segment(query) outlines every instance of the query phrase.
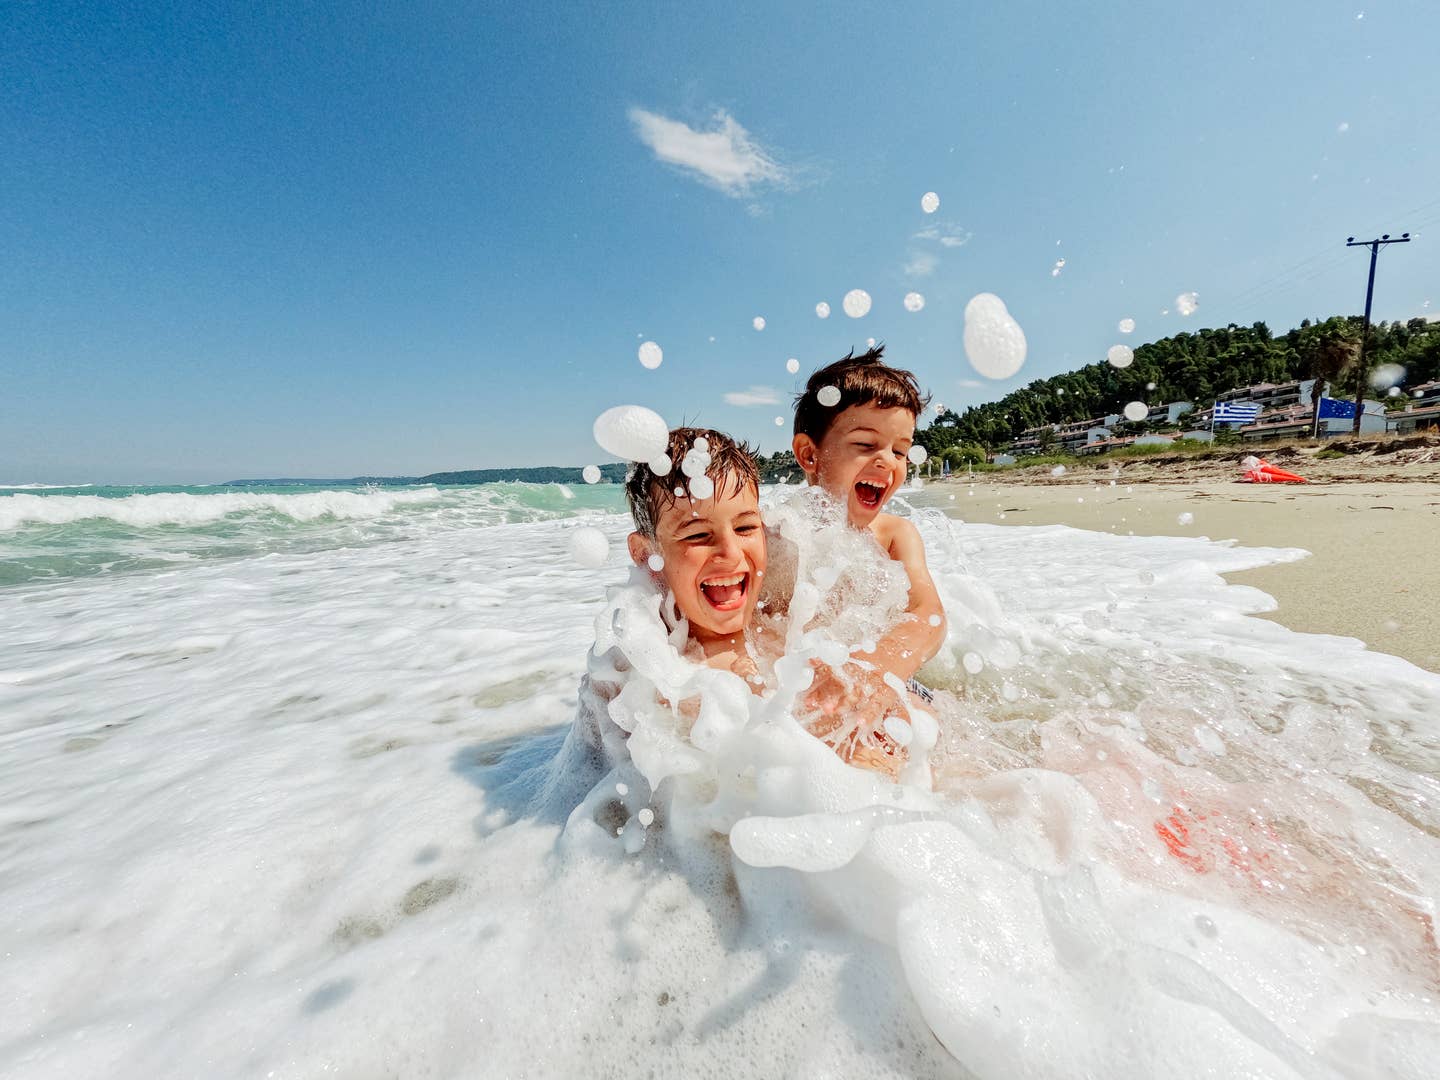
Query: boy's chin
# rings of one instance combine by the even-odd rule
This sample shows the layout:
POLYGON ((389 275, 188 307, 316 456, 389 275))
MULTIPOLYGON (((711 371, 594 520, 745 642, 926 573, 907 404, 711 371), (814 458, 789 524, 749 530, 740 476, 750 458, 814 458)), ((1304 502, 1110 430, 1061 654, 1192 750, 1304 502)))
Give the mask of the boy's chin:
POLYGON ((743 633, 749 612, 743 608, 733 612, 698 612, 686 615, 690 625, 691 637, 716 639, 733 637, 743 633))

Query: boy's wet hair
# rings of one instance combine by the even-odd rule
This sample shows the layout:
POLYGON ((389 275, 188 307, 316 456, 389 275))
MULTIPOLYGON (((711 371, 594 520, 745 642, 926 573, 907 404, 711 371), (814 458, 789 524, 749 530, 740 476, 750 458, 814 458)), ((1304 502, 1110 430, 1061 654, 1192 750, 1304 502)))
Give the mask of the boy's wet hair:
POLYGON ((667 452, 672 464, 668 473, 659 476, 647 463, 635 463, 628 472, 625 483, 625 494, 637 531, 646 537, 655 538, 656 525, 663 513, 682 498, 688 498, 690 478, 682 470, 682 462, 699 437, 707 440, 710 459, 705 473, 714 483, 716 497, 731 487, 737 493, 749 485, 759 490, 759 473, 753 449, 723 433, 710 429, 680 427, 670 431, 667 452))
POLYGON ((903 408, 918 418, 930 401, 929 396, 922 393, 917 380, 911 372, 893 367, 883 362, 884 344, 879 344, 857 357, 852 350, 846 357, 818 370, 810 376, 804 391, 795 398, 794 434, 806 434, 818 445, 842 410, 854 406, 872 404, 882 408, 903 408), (831 385, 840 391, 840 400, 834 406, 824 406, 818 399, 819 390, 831 385))

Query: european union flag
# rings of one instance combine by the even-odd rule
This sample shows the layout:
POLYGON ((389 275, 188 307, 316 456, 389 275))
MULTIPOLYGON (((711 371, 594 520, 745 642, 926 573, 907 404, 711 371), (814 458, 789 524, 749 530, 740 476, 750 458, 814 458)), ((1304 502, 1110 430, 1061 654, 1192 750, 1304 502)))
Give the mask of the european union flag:
POLYGON ((1342 419, 1353 419, 1355 415, 1355 406, 1353 402, 1334 399, 1322 396, 1320 400, 1318 415, 1319 419, 1335 418, 1342 419))

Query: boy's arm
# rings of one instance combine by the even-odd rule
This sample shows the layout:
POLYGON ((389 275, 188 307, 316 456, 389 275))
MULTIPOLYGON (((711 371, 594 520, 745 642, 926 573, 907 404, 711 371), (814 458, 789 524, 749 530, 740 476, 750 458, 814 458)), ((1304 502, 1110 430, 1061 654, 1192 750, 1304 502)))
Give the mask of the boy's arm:
POLYGON ((938 652, 947 632, 943 607, 927 566, 923 541, 912 522, 896 517, 890 523, 888 553, 905 567, 909 581, 908 617, 878 640, 875 652, 855 655, 906 680, 938 652))

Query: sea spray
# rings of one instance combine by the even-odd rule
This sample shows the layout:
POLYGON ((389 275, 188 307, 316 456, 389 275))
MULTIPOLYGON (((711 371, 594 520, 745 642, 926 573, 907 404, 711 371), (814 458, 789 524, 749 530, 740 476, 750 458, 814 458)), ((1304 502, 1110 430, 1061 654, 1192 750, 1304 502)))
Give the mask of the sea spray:
MULTIPOLYGON (((1392 817, 1384 829, 1397 889, 1319 865, 1312 850, 1346 835, 1351 794, 1295 782, 1294 747, 1270 753, 1236 749, 1255 775, 1241 787, 1232 768, 1208 773, 1201 758, 1220 764, 1237 723, 1165 703, 1153 711, 1116 707, 1110 670, 1142 659, 1159 668, 1188 667, 1182 657, 1129 649, 1133 628, 1106 632, 1120 596, 1108 587, 1104 616, 1080 612, 1078 636, 1108 638, 1108 652, 1074 658, 1074 636, 1008 619, 995 591, 948 559, 955 533, 933 517, 916 514, 952 571, 938 574, 953 629, 946 651, 927 672, 962 691, 938 699, 948 743, 935 760, 941 790, 932 793, 929 768, 937 731, 928 713, 915 712, 906 783, 847 765, 795 718, 816 660, 837 666, 903 616, 904 588, 866 534, 847 529, 823 496, 806 491, 766 510, 772 536, 792 569, 785 651, 763 696, 731 673, 704 668, 684 658, 685 629, 652 577, 636 570, 597 617, 590 683, 576 729, 591 752, 602 747, 609 770, 570 816, 566 844, 636 853, 649 841, 700 878, 734 880, 746 918, 774 927, 778 912, 803 910, 895 950, 915 1005, 954 1059, 976 1075, 1346 1075, 1347 1060, 1373 1060, 1398 1015, 1421 1047, 1440 1046, 1440 1032, 1424 1002, 1437 990, 1430 839, 1392 817), (1076 708, 1032 708, 1029 720, 986 719, 965 697, 985 698, 986 666, 1010 673, 1046 668, 1023 684, 1041 694, 1069 655, 1076 708), (1358 952, 1315 946, 1328 938, 1339 946, 1356 926, 1388 946, 1376 963, 1356 964, 1358 952), (1279 832, 1251 802, 1310 811, 1305 834, 1279 832), (1357 978, 1399 1012, 1369 1015, 1357 978), (1338 1018, 1328 1034, 1313 1028, 1317 1013, 1338 1018), (1337 892, 1320 906, 1311 887, 1337 892)), ((1227 701, 1243 724, 1243 694, 1227 701)))
MULTIPOLYGON (((1303 635, 1251 616, 1274 602, 1220 575, 1301 556, 1186 537, 1119 537, 1060 528, 1001 528, 914 514, 947 612, 948 642, 920 676, 939 692, 933 794, 848 768, 815 737, 791 737, 746 687, 751 718, 736 750, 769 767, 723 781, 754 810, 722 833, 675 797, 710 765, 650 788, 632 762, 588 746, 573 721, 583 662, 631 526, 625 516, 594 513, 614 484, 559 492, 494 484, 396 510, 365 527, 319 524, 329 548, 274 550, 296 530, 281 517, 244 519, 262 553, 18 586, 0 595, 0 786, 0 911, 0 996, 8 1002, 0 1068, 7 1077, 314 1074, 811 1076, 1226 1075, 1428 1077, 1436 1056, 1433 912, 1439 857, 1440 678, 1348 639, 1303 635), (618 554, 600 570, 576 566, 567 552, 576 509, 618 554), (876 787, 850 799, 856 776, 876 787)), ((181 529, 187 545, 219 533, 181 529)))

